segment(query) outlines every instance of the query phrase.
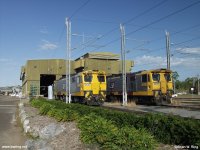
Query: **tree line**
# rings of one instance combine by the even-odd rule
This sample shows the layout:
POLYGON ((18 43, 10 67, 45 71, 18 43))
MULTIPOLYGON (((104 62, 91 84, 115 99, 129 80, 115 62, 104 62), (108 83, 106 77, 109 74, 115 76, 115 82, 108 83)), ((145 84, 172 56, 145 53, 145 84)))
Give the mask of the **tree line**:
POLYGON ((197 94, 198 90, 198 78, 196 77, 189 77, 184 80, 185 81, 181 81, 177 78, 179 78, 179 74, 175 71, 172 76, 173 80, 175 83, 175 87, 176 93, 179 92, 195 93, 197 94), (193 91, 191 91, 191 88, 193 88, 193 91))

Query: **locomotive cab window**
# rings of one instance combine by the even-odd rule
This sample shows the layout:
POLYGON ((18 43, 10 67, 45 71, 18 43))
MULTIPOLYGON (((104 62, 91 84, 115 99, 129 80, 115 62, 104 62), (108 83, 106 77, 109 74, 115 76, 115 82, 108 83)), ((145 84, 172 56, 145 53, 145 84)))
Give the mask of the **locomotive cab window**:
POLYGON ((149 83, 149 75, 145 74, 143 75, 142 76, 142 82, 145 83, 148 81, 149 83))
POLYGON ((169 73, 165 73, 167 74, 164 74, 166 81, 171 81, 171 75, 169 73))
POLYGON ((153 81, 155 81, 159 82, 160 80, 160 74, 156 73, 153 73, 152 75, 153 81))
POLYGON ((87 75, 89 74, 85 75, 84 76, 84 81, 87 82, 91 82, 92 80, 92 75, 87 75))
POLYGON ((99 82, 105 82, 105 76, 101 75, 98 75, 97 77, 99 82))

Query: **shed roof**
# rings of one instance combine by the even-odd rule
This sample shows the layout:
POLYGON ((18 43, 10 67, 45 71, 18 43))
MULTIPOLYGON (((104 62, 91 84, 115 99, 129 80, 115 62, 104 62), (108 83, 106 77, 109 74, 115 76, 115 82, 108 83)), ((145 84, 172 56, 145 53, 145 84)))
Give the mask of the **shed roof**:
POLYGON ((87 53, 80 57, 75 60, 77 60, 85 58, 97 59, 110 60, 119 60, 120 59, 120 55, 119 54, 115 54, 110 52, 90 52, 92 53, 87 53))

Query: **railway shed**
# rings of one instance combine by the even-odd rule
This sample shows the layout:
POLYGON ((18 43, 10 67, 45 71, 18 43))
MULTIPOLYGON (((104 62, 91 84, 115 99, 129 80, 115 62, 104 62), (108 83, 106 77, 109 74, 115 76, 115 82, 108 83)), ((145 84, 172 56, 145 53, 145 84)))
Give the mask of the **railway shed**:
MULTIPOLYGON (((49 85, 51 85, 55 82, 53 81, 60 79, 63 75, 64 77, 66 69, 65 66, 65 60, 61 59, 42 59, 40 60, 27 60, 26 65, 21 67, 21 71, 20 80, 22 80, 22 93, 25 97, 30 96, 40 95, 47 96, 48 91, 47 90, 49 85)), ((73 68, 71 71, 73 72, 73 68)))
MULTIPOLYGON (((20 80, 22 81, 22 94, 26 97, 40 95, 47 97, 48 96, 48 92, 47 90, 49 85, 53 85, 54 81, 57 80, 66 75, 66 61, 63 59, 39 59, 37 60, 27 60, 26 64, 23 66, 21 68, 20 80)), ((120 59, 120 55, 118 54, 114 54, 110 52, 95 52, 91 53, 87 53, 80 57, 74 60, 71 60, 71 74, 73 74, 84 71, 89 70, 102 70, 106 72, 106 75, 109 75, 122 73, 122 68, 121 66, 122 62, 120 59)), ((134 64, 132 60, 126 60, 126 71, 130 73, 134 64)))

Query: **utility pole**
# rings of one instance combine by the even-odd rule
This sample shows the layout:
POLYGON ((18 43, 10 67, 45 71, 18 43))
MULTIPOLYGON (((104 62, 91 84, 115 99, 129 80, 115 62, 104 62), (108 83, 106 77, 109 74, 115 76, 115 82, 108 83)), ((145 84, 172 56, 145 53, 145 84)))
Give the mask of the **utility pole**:
POLYGON ((198 86, 197 84, 198 88, 197 86, 198 92, 197 90, 197 95, 200 95, 199 87, 199 73, 197 76, 197 80, 198 80, 197 82, 198 86))
POLYGON ((127 104, 127 96, 126 81, 126 66, 125 59, 126 61, 125 53, 126 55, 125 48, 125 30, 123 25, 121 24, 120 23, 121 38, 121 51, 122 67, 122 84, 123 90, 122 88, 123 92, 122 90, 123 93, 122 94, 123 106, 126 106, 127 104))
POLYGON ((66 67, 66 103, 71 103, 71 99, 70 84, 71 83, 70 76, 70 72, 71 74, 70 69, 72 68, 70 68, 71 52, 71 23, 69 19, 70 18, 66 18, 67 35, 67 52, 66 67))
POLYGON ((167 61, 167 69, 171 70, 170 69, 170 36, 169 32, 166 31, 166 47, 167 61))

